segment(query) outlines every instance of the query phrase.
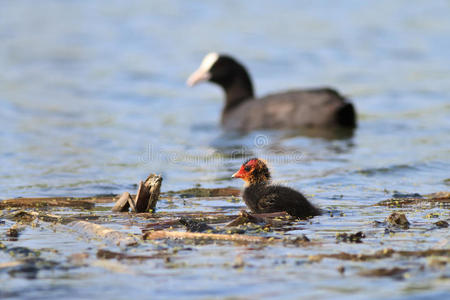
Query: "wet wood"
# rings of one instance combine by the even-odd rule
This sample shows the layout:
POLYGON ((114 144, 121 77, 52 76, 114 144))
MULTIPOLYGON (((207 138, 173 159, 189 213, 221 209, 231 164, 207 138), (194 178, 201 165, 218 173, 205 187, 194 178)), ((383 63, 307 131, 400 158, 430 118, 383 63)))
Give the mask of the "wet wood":
POLYGON ((151 231, 144 233, 143 237, 145 240, 168 239, 177 239, 184 240, 182 239, 204 240, 227 241, 239 242, 256 243, 266 243, 274 241, 274 239, 270 238, 255 236, 244 235, 236 234, 226 234, 204 233, 190 232, 168 231, 161 230, 159 231, 151 231))
POLYGON ((127 197, 128 204, 130 208, 131 212, 136 212, 135 200, 134 200, 135 198, 128 194, 128 199, 127 197))
POLYGON ((17 198, 0 201, 0 209, 14 208, 18 207, 23 208, 35 208, 58 207, 68 207, 90 209, 96 205, 92 202, 84 199, 74 198, 65 198, 59 197, 61 198, 17 198))
POLYGON ((150 174, 146 180, 140 182, 137 194, 134 202, 135 204, 135 209, 137 213, 144 212, 149 212, 154 211, 155 208, 160 195, 160 189, 162 181, 162 177, 158 175, 154 174, 150 174))
POLYGON ((130 199, 132 203, 133 201, 133 200, 128 192, 124 192, 114 205, 112 209, 113 212, 127 212, 130 207, 130 199))
POLYGON ((146 186, 145 186, 143 181, 140 181, 138 189, 135 200, 135 208, 136 212, 149 212, 146 210, 148 203, 150 195, 149 190, 146 186))
POLYGON ((122 232, 118 231, 93 223, 85 221, 75 221, 70 223, 67 225, 76 231, 87 234, 88 236, 105 240, 108 240, 119 246, 132 246, 138 244, 138 239, 135 237, 122 232))
POLYGON ((151 174, 144 183, 144 185, 148 187, 150 196, 149 197, 148 203, 147 207, 145 211, 149 212, 153 212, 155 210, 158 199, 159 200, 161 184, 162 184, 162 177, 158 175, 152 174, 151 174))

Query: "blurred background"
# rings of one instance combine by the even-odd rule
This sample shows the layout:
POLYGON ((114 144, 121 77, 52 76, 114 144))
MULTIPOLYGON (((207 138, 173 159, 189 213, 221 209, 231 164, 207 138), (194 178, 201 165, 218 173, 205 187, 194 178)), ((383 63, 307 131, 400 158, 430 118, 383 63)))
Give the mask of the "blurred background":
POLYGON ((23 196, 77 196, 117 193, 132 189, 134 184, 151 172, 163 173, 163 190, 187 188, 197 184, 204 186, 241 186, 229 178, 247 154, 273 158, 274 178, 324 199, 343 193, 349 198, 370 202, 391 191, 430 192, 448 189, 450 113, 450 22, 448 1, 215 1, 38 1, 0 1, 0 198, 23 196), (305 137, 294 132, 257 132, 246 135, 226 134, 218 126, 224 96, 217 86, 205 84, 189 89, 185 84, 188 75, 197 68, 205 54, 212 50, 233 55, 249 68, 258 95, 290 88, 332 86, 352 99, 358 112, 359 126, 352 138, 337 140, 305 137), (261 136, 265 137, 262 145, 254 142, 261 136))

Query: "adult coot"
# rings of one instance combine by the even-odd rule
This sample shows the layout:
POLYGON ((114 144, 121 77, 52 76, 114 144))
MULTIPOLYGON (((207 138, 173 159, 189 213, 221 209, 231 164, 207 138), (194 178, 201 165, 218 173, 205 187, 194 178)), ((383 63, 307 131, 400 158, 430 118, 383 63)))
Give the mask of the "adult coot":
POLYGON ((278 185, 271 185, 271 176, 267 166, 263 161, 257 158, 252 158, 244 163, 241 167, 239 171, 231 176, 235 178, 241 178, 246 182, 246 186, 242 195, 244 201, 251 211, 257 213, 267 213, 284 211, 293 216, 300 218, 306 218, 316 216, 321 214, 319 209, 314 206, 300 193, 290 188, 278 185))
POLYGON ((268 95, 261 98, 255 98, 252 83, 249 75, 244 66, 230 56, 216 53, 209 53, 204 58, 198 70, 193 73, 187 80, 187 85, 192 86, 202 81, 209 81, 219 85, 225 90, 226 100, 222 115, 221 121, 224 128, 233 130, 248 131, 255 129, 299 128, 303 127, 314 128, 346 127, 351 128, 356 127, 356 117, 353 105, 332 88, 324 88, 301 90, 292 90, 268 95))

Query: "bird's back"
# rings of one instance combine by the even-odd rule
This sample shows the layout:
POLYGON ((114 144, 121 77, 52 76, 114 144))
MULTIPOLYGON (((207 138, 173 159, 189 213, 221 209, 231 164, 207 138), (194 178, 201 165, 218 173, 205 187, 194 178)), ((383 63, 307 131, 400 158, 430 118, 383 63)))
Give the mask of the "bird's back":
POLYGON ((356 123, 353 105, 335 91, 328 88, 323 89, 295 90, 269 95, 261 98, 250 99, 235 107, 223 113, 222 122, 225 128, 246 131, 255 129, 276 128, 322 127, 343 126, 354 127, 356 123))
POLYGON ((320 215, 320 210, 315 207, 300 193, 290 188, 277 185, 254 185, 246 188, 243 195, 243 198, 249 208, 253 211, 259 213, 264 213, 285 211, 291 215, 301 218, 305 218, 313 216, 320 215))

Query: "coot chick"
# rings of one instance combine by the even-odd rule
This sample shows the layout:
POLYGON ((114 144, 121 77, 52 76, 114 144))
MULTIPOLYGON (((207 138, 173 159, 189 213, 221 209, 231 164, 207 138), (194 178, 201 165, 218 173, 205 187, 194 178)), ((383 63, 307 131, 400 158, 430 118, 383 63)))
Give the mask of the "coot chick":
POLYGON ((241 167, 239 171, 231 176, 235 178, 240 178, 244 180, 246 185, 242 195, 244 201, 253 213, 267 213, 284 211, 295 217, 302 218, 306 218, 316 216, 321 214, 320 210, 314 206, 300 193, 290 188, 278 185, 271 185, 271 176, 267 166, 263 161, 257 158, 252 158, 244 163, 241 167))
POLYGON ((356 115, 353 105, 332 88, 324 88, 300 90, 292 90, 273 94, 260 98, 255 98, 253 87, 249 74, 243 65, 230 56, 216 53, 209 53, 204 58, 199 68, 187 79, 187 85, 192 86, 203 81, 209 81, 220 85, 226 93, 225 106, 222 112, 221 122, 223 127, 230 130, 247 131, 259 129, 318 128, 342 128, 356 128, 356 115))

